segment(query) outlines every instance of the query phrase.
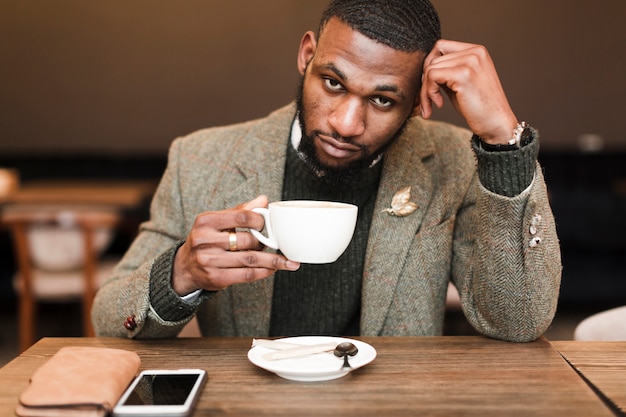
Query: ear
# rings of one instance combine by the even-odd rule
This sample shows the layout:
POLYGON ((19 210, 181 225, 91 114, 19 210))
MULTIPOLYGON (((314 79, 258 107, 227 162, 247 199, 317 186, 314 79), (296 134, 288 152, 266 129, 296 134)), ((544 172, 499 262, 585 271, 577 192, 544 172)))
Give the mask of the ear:
POLYGON ((302 76, 304 74, 307 66, 315 54, 317 41, 315 35, 312 31, 307 31, 304 35, 301 40, 299 49, 298 53, 297 62, 298 70, 302 76))
POLYGON ((415 99, 415 101, 410 116, 411 117, 422 116, 420 102, 420 98, 419 94, 418 94, 415 99))

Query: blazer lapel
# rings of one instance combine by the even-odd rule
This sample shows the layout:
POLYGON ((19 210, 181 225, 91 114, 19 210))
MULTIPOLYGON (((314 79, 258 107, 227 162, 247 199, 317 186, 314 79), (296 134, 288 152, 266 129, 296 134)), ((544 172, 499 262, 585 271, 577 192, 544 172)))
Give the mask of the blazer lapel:
POLYGON ((430 172, 423 159, 432 154, 434 148, 432 142, 420 132, 419 123, 413 123, 406 129, 404 134, 385 152, 383 172, 373 216, 364 268, 362 299, 361 334, 375 336, 381 334, 386 316, 394 296, 396 285, 405 263, 405 259, 430 202, 433 186, 430 172), (393 216, 383 210, 390 207, 392 198, 395 193, 407 186, 411 186, 411 201, 418 205, 417 211, 405 217, 393 216))

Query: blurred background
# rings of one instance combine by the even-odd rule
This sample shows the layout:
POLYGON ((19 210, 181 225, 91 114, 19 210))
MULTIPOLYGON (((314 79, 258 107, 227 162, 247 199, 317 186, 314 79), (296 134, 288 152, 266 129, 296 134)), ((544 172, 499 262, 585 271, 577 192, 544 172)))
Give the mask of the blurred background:
MULTIPOLYGON (((18 174, 20 187, 42 180, 138 181, 156 184, 165 166, 168 146, 174 138, 208 126, 227 124, 263 116, 293 99, 297 81, 296 54, 301 36, 306 30, 314 30, 327 0, 185 0, 181 1, 153 0, 86 2, 75 0, 0 0, 0 166, 18 174)), ((559 311, 551 335, 560 339, 571 337, 572 327, 580 318, 600 310, 626 304, 626 215, 626 137, 623 126, 626 109, 626 28, 623 24, 626 8, 624 0, 508 0, 432 0, 440 13, 444 37, 486 45, 494 60, 510 102, 517 116, 541 130, 541 157, 562 244, 564 271, 559 311)), ((0 228, 0 345, 9 357, 17 352, 16 297, 12 282, 16 267, 11 234, 0 228)), ((80 305, 40 305, 38 336, 81 335, 80 305)), ((120 227, 108 251, 122 254, 133 237, 138 223, 147 216, 148 195, 132 207, 125 207, 126 227, 120 227)), ((449 106, 435 113, 437 119, 463 124, 449 106)))

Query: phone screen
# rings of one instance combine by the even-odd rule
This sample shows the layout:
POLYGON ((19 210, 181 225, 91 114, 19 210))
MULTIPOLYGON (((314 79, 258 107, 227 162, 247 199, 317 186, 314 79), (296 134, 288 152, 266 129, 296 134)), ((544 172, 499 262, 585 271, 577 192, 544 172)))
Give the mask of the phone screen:
POLYGON ((148 374, 142 376, 131 393, 123 404, 126 405, 183 405, 187 399, 198 378, 198 375, 192 374, 182 374, 178 375, 172 374, 148 374))
POLYGON ((180 417, 189 415, 200 395, 201 390, 207 378, 206 370, 198 369, 180 369, 176 370, 144 370, 131 384, 113 410, 113 415, 122 417, 157 416, 180 417))

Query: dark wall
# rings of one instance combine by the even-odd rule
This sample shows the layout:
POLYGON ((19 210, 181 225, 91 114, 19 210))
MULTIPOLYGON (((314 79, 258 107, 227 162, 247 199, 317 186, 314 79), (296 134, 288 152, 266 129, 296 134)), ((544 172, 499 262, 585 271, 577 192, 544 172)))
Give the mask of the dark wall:
POLYGON ((529 121, 540 129, 543 149, 556 152, 579 150, 579 141, 586 139, 591 143, 595 137, 602 140, 609 151, 626 149, 626 135, 620 130, 626 111, 624 100, 626 93, 626 26, 622 23, 626 12, 626 2, 622 0, 433 0, 440 11, 445 36, 484 44, 489 48, 512 106, 518 117, 529 121))
MULTIPOLYGON (((319 15, 328 0, 182 0, 85 1, 73 0, 0 0, 0 119, 0 154, 66 153, 163 154, 174 137, 202 127, 235 122, 261 116, 292 99, 297 78, 295 56, 301 35, 307 30, 316 28, 319 15)), ((626 8, 624 0, 506 0, 434 0, 442 18, 444 37, 486 44, 490 49, 515 112, 541 129, 544 150, 575 149, 581 134, 600 134, 609 149, 626 148, 621 119, 624 115, 623 99, 626 95, 626 28, 623 24, 626 8)), ((458 121, 449 108, 436 113, 437 118, 458 121)))
POLYGON ((237 1, 195 0, 173 1, 168 0, 98 1, 62 0, 0 0, 0 49, 3 63, 0 67, 0 78, 4 86, 0 90, 0 152, 73 152, 163 154, 174 137, 205 126, 235 122, 262 115, 292 99, 297 78, 295 55, 301 35, 308 29, 314 29, 325 0, 241 0, 237 1))

